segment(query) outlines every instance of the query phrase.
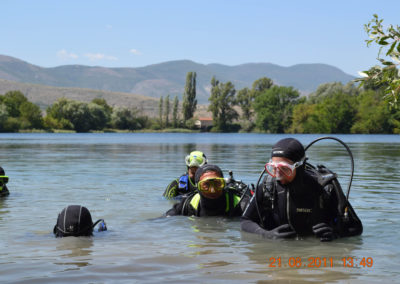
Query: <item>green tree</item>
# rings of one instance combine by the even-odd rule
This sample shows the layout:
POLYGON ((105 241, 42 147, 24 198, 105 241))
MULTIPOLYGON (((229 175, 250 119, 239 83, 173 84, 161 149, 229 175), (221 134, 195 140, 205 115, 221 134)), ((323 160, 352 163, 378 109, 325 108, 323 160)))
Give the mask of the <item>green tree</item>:
POLYGON ((92 102, 87 105, 88 106, 90 121, 90 130, 102 130, 109 125, 111 118, 111 114, 109 113, 109 109, 106 108, 106 106, 92 102))
POLYGON ((351 133, 362 133, 366 134, 373 133, 392 133, 392 127, 390 123, 390 111, 387 103, 381 99, 381 93, 370 90, 362 93, 357 99, 357 105, 356 103, 357 111, 355 117, 355 121, 351 128, 351 133))
POLYGON ((71 101, 65 98, 60 98, 52 105, 48 107, 46 111, 46 115, 44 119, 45 125, 47 128, 54 129, 60 129, 71 130, 75 129, 73 124, 69 119, 65 111, 66 106, 71 102, 71 101))
POLYGON ((349 133, 354 121, 356 112, 355 105, 355 98, 342 93, 336 93, 333 97, 325 99, 325 100, 318 104, 317 104, 313 118, 318 128, 313 131, 315 133, 349 133))
POLYGON ((389 122, 391 126, 392 130, 391 132, 395 134, 400 134, 400 112, 399 108, 393 108, 392 107, 391 112, 389 119, 389 122))
POLYGON ((252 120, 253 114, 253 104, 256 97, 260 94, 269 89, 273 86, 273 81, 269 78, 263 77, 253 82, 251 91, 247 88, 240 90, 237 94, 236 100, 242 111, 242 120, 241 124, 243 130, 249 131, 253 129, 254 125, 252 120))
POLYGON ((61 98, 47 109, 47 114, 45 118, 45 122, 48 127, 66 129, 73 129, 78 132, 86 132, 90 130, 102 130, 108 123, 110 118, 105 110, 104 106, 94 103, 87 103, 61 98))
POLYGON ((211 84, 212 88, 211 91, 211 95, 209 99, 210 103, 208 110, 212 112, 213 119, 214 125, 213 129, 217 131, 228 131, 232 129, 233 120, 238 118, 238 114, 234 108, 236 104, 235 95, 236 91, 233 84, 230 82, 225 83, 221 83, 212 76, 211 84))
POLYGON ((266 77, 263 77, 253 82, 252 87, 252 91, 256 93, 254 96, 254 97, 258 94, 262 93, 266 90, 271 88, 273 86, 273 82, 270 78, 266 77))
POLYGON ((128 130, 139 130, 145 127, 146 127, 147 121, 148 121, 147 117, 139 115, 139 111, 135 108, 117 108, 113 110, 112 116, 111 123, 113 127, 117 129, 128 130))
POLYGON ((290 127, 288 132, 293 133, 313 133, 314 129, 317 129, 316 124, 319 124, 314 120, 312 119, 315 109, 316 104, 303 103, 299 103, 293 107, 292 118, 292 123, 290 127))
POLYGON ((91 103, 98 104, 96 105, 102 106, 107 115, 111 117, 112 111, 113 113, 113 108, 107 103, 105 99, 101 98, 96 98, 92 100, 91 103))
POLYGON ((43 123, 42 114, 40 108, 36 105, 28 100, 20 91, 8 91, 4 96, 0 96, 1 98, 1 103, 5 108, 3 112, 3 118, 6 113, 8 117, 5 119, 1 128, 5 131, 17 131, 21 129, 30 129, 34 128, 39 129, 43 128, 43 123))
POLYGON ((165 126, 168 127, 169 125, 170 108, 170 97, 171 96, 167 95, 165 101, 165 110, 164 114, 165 118, 165 126))
POLYGON ((182 105, 183 117, 184 121, 186 121, 192 118, 196 109, 197 105, 196 92, 196 72, 188 72, 186 78, 185 90, 183 96, 183 107, 182 105))
POLYGON ((163 127, 163 98, 161 95, 159 102, 159 123, 161 130, 163 127))
POLYGON ((4 96, 2 102, 3 100, 4 105, 6 105, 9 116, 14 117, 19 117, 20 115, 20 107, 23 103, 28 102, 28 99, 24 96, 22 92, 18 91, 8 91, 4 96))
POLYGON ((74 130, 78 132, 86 132, 93 128, 91 124, 92 121, 91 116, 88 105, 87 103, 76 101, 71 100, 66 104, 64 109, 63 110, 63 114, 64 114, 66 119, 67 119, 71 122, 74 127, 74 130))
MULTIPOLYGON (((4 127, 8 117, 9 117, 8 113, 7 108, 3 103, 0 103, 0 132, 5 131, 5 127, 4 127)), ((1 100, 1 96, 0 98, 1 100)))
POLYGON ((21 128, 24 129, 42 129, 43 127, 43 120, 42 113, 39 107, 31 102, 27 101, 21 104, 19 108, 21 128))
POLYGON ((291 87, 274 86, 266 90, 255 98, 254 107, 256 114, 256 126, 260 129, 272 133, 283 133, 289 129, 292 121, 292 112, 293 106, 297 103, 299 96, 299 92, 291 87))
POLYGON ((308 96, 308 102, 311 103, 318 103, 322 101, 327 98, 332 97, 336 94, 338 93, 342 93, 346 94, 350 96, 357 96, 360 92, 359 88, 355 87, 352 82, 345 85, 344 85, 340 82, 331 82, 333 83, 328 83, 322 84, 318 87, 316 91, 312 93, 308 96))
POLYGON ((366 42, 368 47, 373 42, 380 46, 377 60, 378 59, 383 66, 378 65, 372 67, 366 71, 360 72, 361 77, 355 81, 361 81, 361 85, 366 84, 369 86, 376 86, 379 88, 383 88, 385 93, 385 97, 392 106, 397 106, 400 95, 400 71, 398 67, 400 64, 400 27, 391 25, 385 30, 382 24, 383 20, 379 18, 375 13, 372 20, 364 26, 369 38, 366 42), (381 53, 386 50, 385 56, 392 58, 391 62, 385 59, 380 57, 381 53))
POLYGON ((173 126, 174 128, 178 127, 178 115, 179 101, 177 96, 175 96, 173 103, 173 126))
POLYGON ((356 97, 340 92, 327 96, 317 104, 302 104, 294 108, 293 115, 293 121, 291 131, 302 133, 349 133, 354 121, 356 113, 356 97))
POLYGON ((252 91, 247 88, 245 88, 238 91, 236 101, 242 110, 242 118, 245 120, 250 120, 252 115, 252 91))

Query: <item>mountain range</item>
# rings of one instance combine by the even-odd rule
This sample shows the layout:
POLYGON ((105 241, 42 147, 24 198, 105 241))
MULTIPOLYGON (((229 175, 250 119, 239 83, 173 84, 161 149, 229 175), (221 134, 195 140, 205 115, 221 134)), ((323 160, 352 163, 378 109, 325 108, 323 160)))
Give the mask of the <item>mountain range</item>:
MULTIPOLYGON (((196 90, 199 103, 203 104, 207 103, 210 92, 210 81, 213 76, 221 82, 231 81, 237 90, 247 87, 251 88, 253 82, 262 77, 271 78, 276 85, 291 86, 299 90, 303 94, 308 94, 316 90, 320 84, 331 82, 340 82, 344 84, 356 78, 333 66, 325 64, 299 64, 288 67, 284 67, 269 63, 250 63, 233 66, 218 64, 201 64, 188 60, 172 61, 135 68, 109 68, 98 66, 68 65, 46 68, 31 64, 10 56, 0 55, 0 80, 0 95, 7 89, 4 85, 13 82, 60 87, 65 91, 65 88, 79 88, 97 90, 105 92, 115 92, 128 97, 132 94, 155 98, 168 95, 172 98, 176 95, 182 99, 187 72, 196 72, 197 76, 196 90)), ((56 87, 55 92, 60 91, 56 87)), ((49 103, 55 100, 49 99, 49 103)))

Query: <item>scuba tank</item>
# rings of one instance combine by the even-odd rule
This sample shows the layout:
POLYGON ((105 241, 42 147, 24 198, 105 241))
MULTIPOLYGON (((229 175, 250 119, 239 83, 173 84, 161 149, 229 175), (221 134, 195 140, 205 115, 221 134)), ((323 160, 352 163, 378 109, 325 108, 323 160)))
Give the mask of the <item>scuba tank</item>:
POLYGON ((232 170, 229 170, 229 177, 225 178, 226 184, 226 188, 230 191, 241 197, 247 196, 251 197, 253 195, 254 191, 254 187, 253 183, 251 188, 246 184, 241 181, 243 180, 238 180, 234 179, 232 170))
POLYGON ((240 197, 240 199, 238 203, 242 205, 242 211, 244 211, 247 205, 247 204, 254 193, 254 184, 251 184, 252 188, 248 185, 242 182, 242 180, 237 180, 233 177, 233 173, 232 170, 229 170, 229 177, 225 179, 226 183, 225 190, 229 194, 230 198, 232 198, 232 194, 234 194, 240 197), (241 202, 244 198, 247 202, 241 202))
POLYGON ((334 194, 337 205, 336 209, 338 214, 335 226, 340 235, 347 236, 362 234, 363 229, 361 221, 358 217, 350 203, 349 198, 354 172, 354 159, 351 151, 347 144, 346 144, 341 140, 335 137, 325 136, 326 137, 321 137, 311 142, 305 149, 306 152, 315 142, 329 139, 337 141, 344 146, 349 155, 351 164, 351 172, 346 194, 344 194, 343 190, 337 178, 337 174, 328 169, 322 165, 318 165, 315 167, 308 163, 305 164, 305 170, 312 173, 317 178, 318 182, 327 192, 330 195, 334 194))

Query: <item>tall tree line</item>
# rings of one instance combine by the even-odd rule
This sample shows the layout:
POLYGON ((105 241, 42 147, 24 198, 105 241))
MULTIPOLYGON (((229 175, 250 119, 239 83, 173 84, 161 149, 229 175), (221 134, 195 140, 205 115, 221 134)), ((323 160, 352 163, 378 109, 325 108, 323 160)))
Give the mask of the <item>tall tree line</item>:
POLYGON ((183 117, 185 124, 189 119, 193 118, 194 113, 196 110, 197 105, 196 92, 196 72, 188 72, 186 78, 186 82, 183 97, 182 112, 183 110, 183 117))

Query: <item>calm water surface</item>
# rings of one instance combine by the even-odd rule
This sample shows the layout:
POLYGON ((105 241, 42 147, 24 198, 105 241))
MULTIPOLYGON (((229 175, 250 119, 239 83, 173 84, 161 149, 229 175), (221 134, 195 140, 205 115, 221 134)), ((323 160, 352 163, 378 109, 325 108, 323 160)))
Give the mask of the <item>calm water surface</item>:
MULTIPOLYGON (((241 283, 269 281, 283 283, 292 282, 333 283, 400 282, 399 264, 400 246, 400 192, 398 175, 400 162, 400 135, 338 135, 352 149, 355 160, 355 175, 349 199, 364 224, 364 234, 359 237, 340 239, 330 243, 321 243, 315 239, 270 241, 240 231, 238 219, 181 217, 157 218, 172 206, 172 202, 160 197, 168 183, 185 171, 184 156, 194 149, 205 151, 211 163, 219 164, 226 174, 231 169, 236 178, 254 184, 270 154, 271 145, 286 135, 236 134, 0 134, 0 163, 10 177, 10 197, 0 199, 0 283, 97 283, 224 282, 241 283), (94 220, 101 218, 106 220, 109 231, 95 234, 94 238, 54 238, 52 232, 58 213, 69 204, 85 205, 91 212, 94 220), (317 268, 306 267, 310 258, 327 258, 327 264, 317 268), (288 266, 290 258, 301 258, 302 266, 298 268, 288 266), (373 259, 372 267, 363 267, 358 264, 364 257, 373 259), (281 267, 271 268, 270 257, 281 258, 281 267), (342 258, 354 258, 354 267, 343 267, 342 258)), ((344 148, 336 141, 321 141, 310 148, 307 153, 312 163, 323 163, 338 173, 343 187, 347 188, 350 170, 350 161, 344 148)), ((319 136, 313 135, 296 135, 305 146, 319 136)))

